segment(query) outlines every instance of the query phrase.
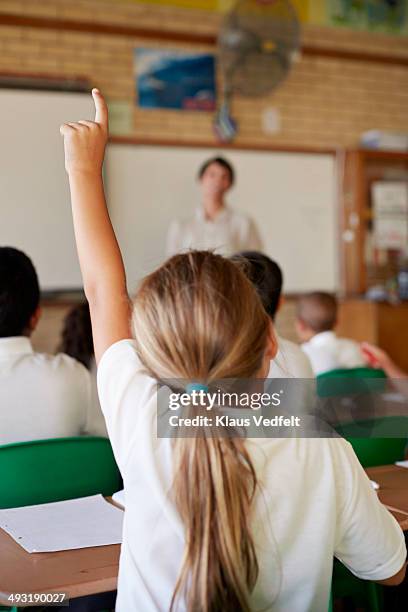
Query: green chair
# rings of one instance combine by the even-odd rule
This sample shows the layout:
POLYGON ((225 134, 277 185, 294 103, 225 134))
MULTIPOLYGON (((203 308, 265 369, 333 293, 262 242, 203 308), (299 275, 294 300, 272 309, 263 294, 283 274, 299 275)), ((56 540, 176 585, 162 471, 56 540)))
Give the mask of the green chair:
POLYGON ((115 461, 109 440, 105 438, 93 437, 74 437, 24 442, 0 446, 0 508, 7 508, 46 503, 97 494, 109 495, 121 488, 121 477, 115 461))
POLYGON ((339 424, 335 429, 339 434, 350 442, 362 466, 366 468, 376 466, 390 464, 396 461, 404 459, 404 451, 406 446, 408 434, 408 416, 388 416, 375 419, 370 419, 339 424))
POLYGON ((354 395, 363 393, 380 392, 384 391, 386 387, 386 375, 383 370, 366 367, 357 367, 348 369, 334 369, 320 374, 316 377, 317 389, 317 393, 319 397, 326 397, 346 395, 354 395))
POLYGON ((338 377, 359 378, 386 378, 386 374, 382 369, 378 368, 374 368, 366 366, 358 366, 360 367, 348 368, 338 368, 327 371, 320 374, 316 377, 321 379, 328 378, 338 377))
MULTIPOLYGON (((388 464, 404 458, 404 450, 408 433, 408 418, 404 416, 389 416, 342 423, 336 426, 336 431, 351 443, 363 467, 369 467, 388 464)), ((383 393, 386 389, 386 376, 383 370, 365 367, 332 370, 321 374, 317 377, 317 394, 322 398, 349 396, 360 396, 383 393)))
POLYGON ((383 591, 381 586, 374 582, 362 580, 353 575, 341 562, 335 558, 333 568, 332 591, 332 596, 333 600, 345 598, 351 598, 356 607, 363 606, 368 612, 381 612, 383 609, 383 591))

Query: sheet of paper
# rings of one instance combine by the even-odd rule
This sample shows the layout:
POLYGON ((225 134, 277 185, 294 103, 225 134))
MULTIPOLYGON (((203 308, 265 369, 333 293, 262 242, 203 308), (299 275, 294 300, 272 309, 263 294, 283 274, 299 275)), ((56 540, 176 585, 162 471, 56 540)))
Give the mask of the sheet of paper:
POLYGON ((0 510, 0 527, 28 552, 51 552, 122 543, 122 533, 123 511, 106 501, 101 494, 89 497, 25 507, 0 510))
POLYGON ((395 465, 406 468, 408 468, 408 460, 403 460, 405 461, 399 461, 395 462, 395 465))

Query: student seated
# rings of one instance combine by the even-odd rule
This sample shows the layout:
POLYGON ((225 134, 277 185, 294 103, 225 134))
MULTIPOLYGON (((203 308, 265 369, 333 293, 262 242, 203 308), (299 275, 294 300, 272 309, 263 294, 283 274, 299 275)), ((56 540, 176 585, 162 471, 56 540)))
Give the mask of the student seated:
POLYGON ((90 373, 91 383, 91 401, 87 417, 86 432, 90 435, 107 437, 107 433, 105 421, 101 410, 97 391, 96 378, 96 366, 94 354, 92 331, 89 308, 88 302, 85 302, 74 307, 69 311, 64 320, 60 343, 57 350, 68 355, 83 364, 90 373))
MULTIPOLYGON (((263 305, 272 322, 274 322, 277 313, 283 303, 282 292, 283 276, 279 265, 264 254, 254 251, 243 251, 235 256, 232 260, 243 261, 243 270, 254 285, 261 299, 263 305)), ((299 346, 292 342, 279 336, 275 330, 278 349, 277 355, 271 362, 268 378, 284 378, 288 377, 305 378, 313 378, 314 374, 309 360, 299 346)))
POLYGON ((302 343, 301 348, 309 358, 315 375, 337 368, 352 368, 366 365, 358 342, 349 339, 339 338, 334 331, 337 321, 337 301, 335 297, 325 292, 313 292, 301 296, 297 301, 296 310, 296 329, 298 336, 302 343))
POLYGON ((158 379, 183 379, 201 387, 221 378, 266 377, 277 350, 272 324, 250 282, 235 263, 205 250, 176 255, 143 280, 133 303, 129 302, 123 263, 107 210, 102 183, 102 165, 108 134, 108 112, 103 96, 95 89, 96 122, 71 123, 61 126, 71 193, 77 248, 91 314, 100 399, 113 449, 124 479, 126 508, 118 583, 117 612, 211 611, 238 612, 273 608, 274 612, 324 612, 328 605, 334 554, 360 577, 395 584, 404 579, 406 552, 403 533, 392 515, 380 502, 349 444, 342 439, 251 439, 211 436, 158 438, 156 424, 158 379))
POLYGON ((85 368, 75 360, 65 355, 47 355, 34 352, 30 338, 40 318, 39 300, 40 296, 37 274, 30 259, 22 251, 9 247, 0 247, 0 444, 40 439, 62 437, 79 435, 85 428, 86 416, 90 400, 90 377, 85 368))

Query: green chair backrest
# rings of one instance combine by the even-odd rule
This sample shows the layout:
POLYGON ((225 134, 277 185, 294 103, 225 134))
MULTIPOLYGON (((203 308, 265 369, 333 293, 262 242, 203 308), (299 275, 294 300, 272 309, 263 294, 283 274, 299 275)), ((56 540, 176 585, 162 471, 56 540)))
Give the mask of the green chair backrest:
POLYGON ((109 440, 101 437, 75 437, 24 442, 0 446, 0 508, 6 508, 38 504, 82 497, 99 493, 107 496, 121 488, 121 477, 115 461, 109 440))
POLYGON ((382 587, 376 583, 360 579, 355 576, 338 560, 334 559, 331 597, 333 600, 346 598, 351 600, 353 610, 362 608, 367 611, 372 612, 380 612, 384 609, 382 603, 383 598, 382 587))
POLYGON ((363 366, 359 367, 349 368, 339 368, 330 370, 322 373, 317 376, 320 379, 335 377, 342 377, 365 378, 385 378, 386 376, 385 372, 382 369, 363 366))
POLYGON ((404 459, 404 451, 407 444, 408 432, 408 416, 390 416, 374 419, 370 419, 344 423, 336 427, 336 431, 350 442, 361 464, 365 467, 370 467, 394 463, 396 461, 404 459))
POLYGON ((316 377, 317 383, 317 393, 319 397, 325 397, 357 394, 384 391, 386 387, 386 375, 384 370, 366 367, 357 367, 348 369, 334 369, 320 374, 316 377))

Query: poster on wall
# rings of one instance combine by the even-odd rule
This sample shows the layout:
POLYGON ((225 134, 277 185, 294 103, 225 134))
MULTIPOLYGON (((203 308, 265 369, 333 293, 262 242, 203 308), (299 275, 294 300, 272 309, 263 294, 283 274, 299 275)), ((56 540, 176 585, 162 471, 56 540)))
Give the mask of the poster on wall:
POLYGON ((216 107, 216 94, 215 61, 214 55, 206 53, 194 53, 178 50, 143 48, 136 48, 135 53, 135 75, 138 105, 142 108, 151 108, 172 109, 213 112, 216 107))
POLYGON ((372 194, 374 218, 374 232, 375 244, 377 248, 397 250, 405 250, 408 245, 408 183, 404 181, 377 181, 372 184, 371 190, 372 194))
POLYGON ((327 12, 331 25, 345 26, 354 28, 391 33, 403 33, 407 31, 408 27, 408 4, 406 0, 327 0, 327 12))

